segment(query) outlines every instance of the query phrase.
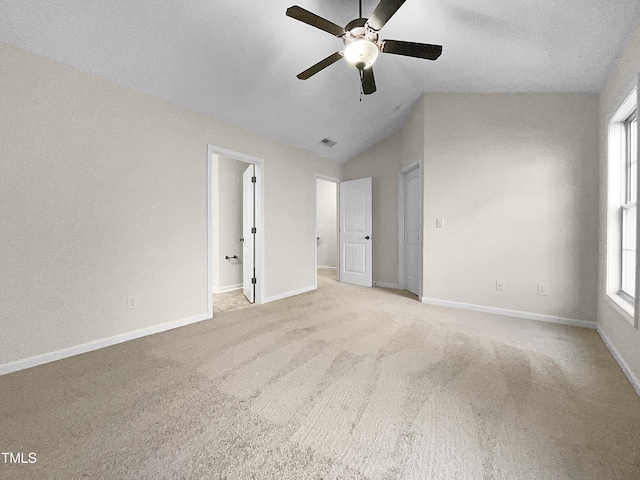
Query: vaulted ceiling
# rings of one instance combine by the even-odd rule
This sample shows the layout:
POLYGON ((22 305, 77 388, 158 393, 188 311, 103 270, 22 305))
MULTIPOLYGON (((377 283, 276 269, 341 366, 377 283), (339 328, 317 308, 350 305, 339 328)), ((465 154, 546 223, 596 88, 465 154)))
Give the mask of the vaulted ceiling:
MULTIPOLYGON (((137 0, 0 0, 0 40, 267 136, 338 161, 345 161, 400 128, 414 101, 424 92, 599 92, 617 56, 640 19, 640 2, 633 0, 408 0, 382 30, 381 38, 443 44, 443 54, 436 62, 392 55, 380 55, 374 66, 378 92, 361 98, 358 72, 341 60, 304 82, 295 75, 343 47, 342 40, 285 16, 286 7, 296 4, 343 26, 358 16, 358 0, 137 0), (330 149, 319 142, 326 136, 338 143, 330 149)), ((369 17, 379 0, 363 0, 363 17, 369 17)))

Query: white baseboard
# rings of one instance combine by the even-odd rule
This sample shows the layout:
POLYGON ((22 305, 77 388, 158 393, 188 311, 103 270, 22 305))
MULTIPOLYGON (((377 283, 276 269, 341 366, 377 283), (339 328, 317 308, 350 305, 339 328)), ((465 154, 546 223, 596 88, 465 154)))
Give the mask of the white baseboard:
POLYGON ((241 289, 243 288, 243 284, 242 283, 240 284, 223 287, 213 287, 213 294, 218 294, 225 293, 241 289))
POLYGON ((629 367, 618 351, 612 343, 604 333, 600 326, 598 324, 597 331, 598 333, 609 350, 630 382, 636 392, 640 397, 640 382, 629 367))
POLYGON ((377 282, 373 282, 373 286, 376 287, 382 288, 397 289, 399 288, 397 283, 391 283, 377 282))
POLYGON ((287 292, 264 298, 262 303, 267 303, 279 300, 297 295, 318 289, 313 285, 311 286, 300 289, 287 292))
POLYGON ((324 270, 337 270, 337 267, 327 266, 318 265, 317 268, 317 269, 324 270))
POLYGON ((583 328, 596 329, 597 325, 595 322, 577 319, 568 318, 508 309, 463 303, 422 297, 421 301, 422 303, 447 307, 470 310, 506 316, 521 318, 538 321, 581 327, 583 328))
POLYGON ((62 359, 96 350, 142 337, 196 323, 211 318, 206 314, 201 314, 195 316, 183 319, 149 327, 101 339, 43 354, 34 356, 0 365, 0 375, 3 375, 62 359))

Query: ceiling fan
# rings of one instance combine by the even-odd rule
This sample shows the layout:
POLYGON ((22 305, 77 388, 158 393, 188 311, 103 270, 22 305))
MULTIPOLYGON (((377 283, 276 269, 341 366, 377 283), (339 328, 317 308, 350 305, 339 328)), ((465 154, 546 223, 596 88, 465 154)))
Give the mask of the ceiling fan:
POLYGON ((426 59, 435 60, 442 54, 442 46, 394 40, 378 40, 378 34, 381 29, 403 4, 407 0, 381 0, 369 18, 362 18, 362 0, 359 0, 359 18, 352 20, 344 28, 298 6, 293 6, 287 9, 286 15, 290 17, 329 33, 343 40, 345 46, 344 51, 339 51, 327 57, 296 76, 304 81, 344 57, 349 65, 359 71, 362 88, 362 92, 366 95, 374 93, 376 89, 372 66, 380 52, 426 59))

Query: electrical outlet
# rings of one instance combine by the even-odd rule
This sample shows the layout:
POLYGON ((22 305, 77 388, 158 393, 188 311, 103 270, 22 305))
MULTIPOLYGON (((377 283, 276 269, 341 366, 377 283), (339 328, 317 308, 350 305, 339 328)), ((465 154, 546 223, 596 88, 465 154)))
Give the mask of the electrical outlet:
POLYGON ((496 290, 499 291, 504 291, 505 289, 505 284, 504 280, 496 280, 496 290))
POLYGON ((537 289, 538 293, 538 295, 543 296, 547 296, 548 294, 548 284, 544 283, 538 283, 537 289))
POLYGON ((436 218, 436 228, 444 228, 444 218, 436 218))
POLYGON ((134 309, 137 307, 138 301, 138 296, 136 295, 132 295, 134 296, 128 296, 127 301, 128 310, 129 309, 134 309))

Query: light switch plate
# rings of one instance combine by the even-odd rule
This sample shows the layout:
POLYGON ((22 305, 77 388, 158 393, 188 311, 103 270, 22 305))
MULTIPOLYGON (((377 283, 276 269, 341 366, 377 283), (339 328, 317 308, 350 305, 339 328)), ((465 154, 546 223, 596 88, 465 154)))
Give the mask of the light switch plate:
POLYGON ((134 309, 137 307, 138 301, 138 296, 136 295, 132 295, 134 296, 128 296, 127 301, 128 310, 129 309, 134 309))

